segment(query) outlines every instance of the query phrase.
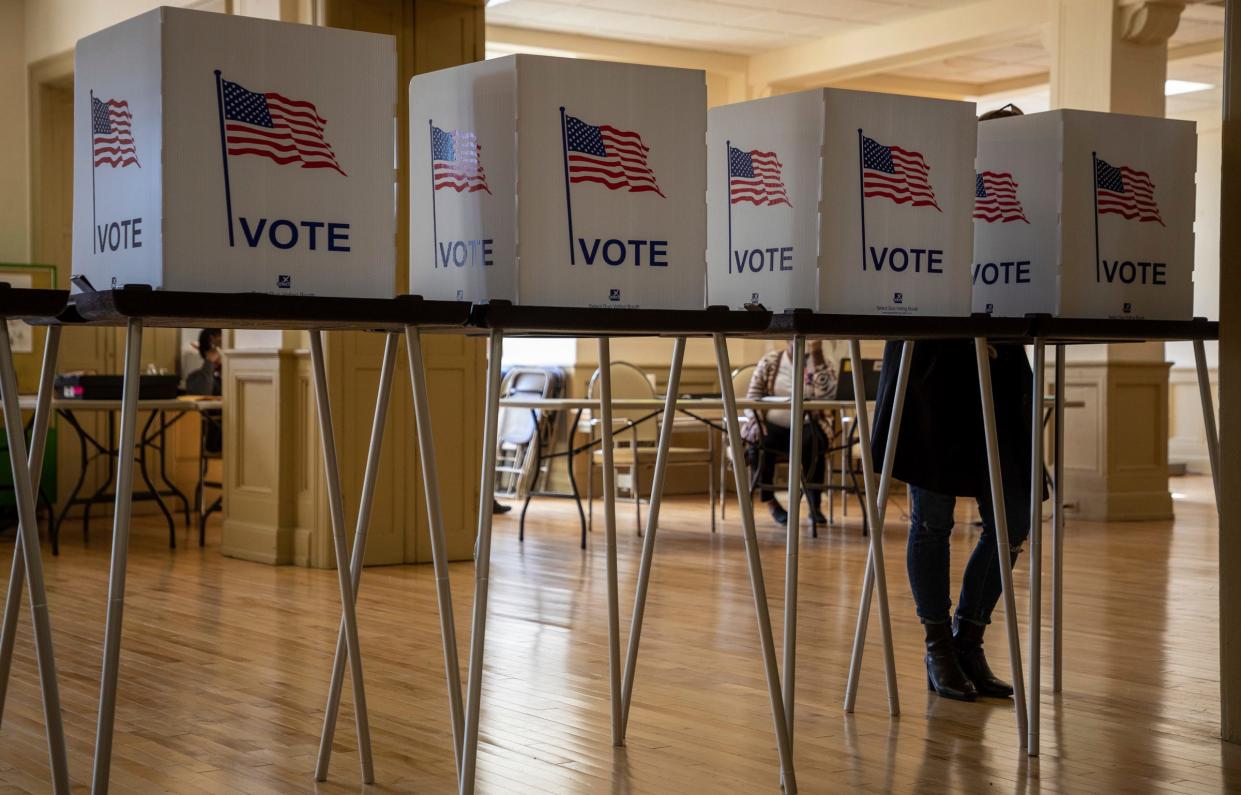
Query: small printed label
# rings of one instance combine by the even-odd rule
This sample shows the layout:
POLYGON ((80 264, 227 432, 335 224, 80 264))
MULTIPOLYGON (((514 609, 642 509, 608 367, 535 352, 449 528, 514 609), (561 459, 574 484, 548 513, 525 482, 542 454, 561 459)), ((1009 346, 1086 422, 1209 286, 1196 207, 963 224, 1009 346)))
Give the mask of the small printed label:
POLYGON ((291 275, 281 274, 277 276, 277 285, 278 289, 291 289, 291 275))
POLYGON ((621 299, 621 293, 620 289, 613 288, 609 290, 609 300, 613 302, 619 302, 621 299))

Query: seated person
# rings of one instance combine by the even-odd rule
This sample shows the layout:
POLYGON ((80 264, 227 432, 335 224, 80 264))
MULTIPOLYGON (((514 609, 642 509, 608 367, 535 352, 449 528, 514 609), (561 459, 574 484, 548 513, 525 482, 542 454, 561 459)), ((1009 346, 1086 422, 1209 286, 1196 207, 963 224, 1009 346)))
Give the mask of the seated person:
MULTIPOLYGON (((757 469, 758 484, 768 485, 773 482, 777 458, 782 455, 787 457, 790 439, 790 412, 786 408, 760 411, 746 410, 747 421, 741 433, 747 444, 747 458, 751 467, 757 469)), ((774 396, 791 397, 793 343, 791 339, 785 348, 769 352, 758 363, 751 378, 746 397, 753 400, 774 396)), ((822 483, 825 477, 826 453, 831 433, 829 417, 823 411, 810 411, 803 432, 803 472, 806 483, 822 483)), ((830 399, 835 396, 837 385, 836 368, 823 356, 821 340, 808 340, 806 344, 804 370, 804 399, 830 399)), ((787 511, 776 501, 774 493, 768 488, 760 488, 760 500, 767 503, 772 516, 779 524, 787 524, 787 511)), ((806 489, 812 521, 817 524, 827 524, 820 508, 821 491, 806 489)))
POLYGON ((186 390, 189 395, 220 396, 222 392, 221 377, 222 359, 219 348, 222 342, 222 329, 202 329, 199 335, 197 347, 203 362, 199 369, 186 375, 186 390))
MULTIPOLYGON (((204 396, 222 396, 221 370, 222 366, 222 357, 220 351, 222 340, 222 329, 201 329, 199 336, 197 347, 203 362, 200 368, 186 375, 186 390, 188 394, 204 396)), ((222 430, 219 410, 203 412, 203 447, 206 452, 216 454, 222 450, 222 430)))

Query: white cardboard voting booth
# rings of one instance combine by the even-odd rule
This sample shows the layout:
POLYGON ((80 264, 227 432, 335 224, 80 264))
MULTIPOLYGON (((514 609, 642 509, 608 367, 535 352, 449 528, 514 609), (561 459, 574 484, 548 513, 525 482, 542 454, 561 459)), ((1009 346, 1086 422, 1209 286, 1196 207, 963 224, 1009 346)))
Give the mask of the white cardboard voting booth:
POLYGON ((1071 110, 1061 110, 985 121, 979 125, 975 218, 974 311, 1010 316, 1038 313, 1083 318, 1189 319, 1192 315, 1196 138, 1193 122, 1071 110))
POLYGON ((704 303, 706 223, 705 188, 706 77, 699 71, 517 55, 416 76, 410 82, 410 290, 428 298, 480 302, 501 298, 521 305, 608 308, 703 309, 704 303))
POLYGON ((760 303, 776 312, 803 307, 825 313, 963 315, 970 314, 971 215, 976 124, 973 104, 893 95, 822 89, 718 107, 709 111, 708 164, 709 246, 708 255, 708 303, 740 308, 747 303, 760 303))
POLYGON ((395 289, 394 144, 395 47, 392 37, 161 7, 82 39, 76 47, 73 271, 87 276, 98 290, 133 283, 171 290, 240 291, 359 297, 389 297, 395 289))

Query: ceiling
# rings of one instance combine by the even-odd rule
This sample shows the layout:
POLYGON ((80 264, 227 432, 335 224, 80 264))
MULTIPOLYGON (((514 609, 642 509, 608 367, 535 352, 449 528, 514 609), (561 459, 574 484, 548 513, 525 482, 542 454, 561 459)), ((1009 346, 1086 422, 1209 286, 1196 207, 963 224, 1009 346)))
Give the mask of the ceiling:
MULTIPOLYGON (((487 22, 493 24, 746 55, 792 46, 846 31, 875 26, 975 2, 979 0, 509 0, 487 8, 487 22)), ((1047 87, 1038 78, 1050 71, 1050 56, 1039 33, 1033 33, 1028 41, 888 72, 894 78, 976 85, 1027 78, 1028 88, 1017 88, 995 97, 1020 96, 1035 109, 1047 103, 1047 87)), ((1204 43, 1223 39, 1223 4, 1209 2, 1187 5, 1170 43, 1169 78, 1219 84, 1223 58, 1218 48, 1202 47, 1204 43)), ((1182 115, 1219 107, 1219 89, 1168 97, 1168 115, 1182 115)))
POLYGON ((746 55, 810 41, 818 38, 974 2, 978 0, 512 0, 487 8, 487 23, 725 52, 746 55))

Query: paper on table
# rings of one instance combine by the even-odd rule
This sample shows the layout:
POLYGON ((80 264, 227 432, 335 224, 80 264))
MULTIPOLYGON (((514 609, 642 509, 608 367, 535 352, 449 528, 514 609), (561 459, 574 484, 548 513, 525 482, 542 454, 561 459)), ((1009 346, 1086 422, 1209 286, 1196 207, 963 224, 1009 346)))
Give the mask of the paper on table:
MULTIPOLYGON (((33 353, 33 330, 29 325, 18 319, 7 320, 12 352, 17 353, 33 353)), ((2 279, 13 288, 28 289, 33 287, 33 277, 29 274, 5 274, 2 279)))

